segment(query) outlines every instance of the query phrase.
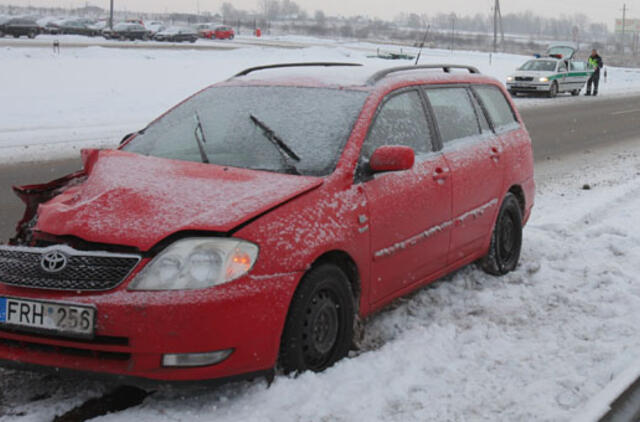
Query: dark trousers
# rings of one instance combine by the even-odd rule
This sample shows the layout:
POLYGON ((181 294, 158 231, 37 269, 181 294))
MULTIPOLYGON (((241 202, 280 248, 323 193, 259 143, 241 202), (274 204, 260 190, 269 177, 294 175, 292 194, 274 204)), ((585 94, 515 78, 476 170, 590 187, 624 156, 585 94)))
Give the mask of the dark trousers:
POLYGON ((592 74, 587 83, 587 91, 586 89, 587 94, 590 94, 592 90, 592 84, 593 86, 593 93, 595 96, 598 92, 598 89, 600 76, 600 72, 598 71, 592 74))

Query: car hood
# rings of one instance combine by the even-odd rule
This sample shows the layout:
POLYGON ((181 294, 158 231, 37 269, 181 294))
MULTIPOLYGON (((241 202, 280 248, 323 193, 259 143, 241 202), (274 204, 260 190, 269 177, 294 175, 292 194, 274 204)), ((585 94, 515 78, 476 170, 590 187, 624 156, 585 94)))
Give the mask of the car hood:
POLYGON ((547 77, 552 76, 556 74, 555 72, 547 71, 516 71, 515 73, 510 76, 516 77, 514 76, 523 77, 547 77))
POLYGON ((75 236, 89 242, 130 246, 145 251, 174 233, 185 231, 208 231, 225 233, 287 201, 322 184, 323 178, 290 175, 150 157, 115 150, 107 151, 84 152, 86 180, 44 203, 39 204, 36 231, 58 236, 75 236))

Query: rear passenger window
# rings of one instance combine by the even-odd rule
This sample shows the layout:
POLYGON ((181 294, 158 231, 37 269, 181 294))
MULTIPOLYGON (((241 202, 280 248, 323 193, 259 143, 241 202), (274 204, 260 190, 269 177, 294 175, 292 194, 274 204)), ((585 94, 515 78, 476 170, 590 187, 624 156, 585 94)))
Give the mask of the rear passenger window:
POLYGON ((378 147, 386 145, 399 145, 411 147, 416 154, 432 151, 431 134, 422 102, 418 91, 409 91, 394 96, 385 102, 377 116, 363 148, 362 156, 368 159, 378 147))
POLYGON ((513 110, 505 98, 503 94, 497 87, 491 86, 476 86, 474 89, 479 98, 486 110, 492 122, 494 127, 498 132, 510 129, 516 127, 517 123, 513 110))
POLYGON ((466 88, 437 88, 425 90, 434 113, 443 143, 446 143, 458 139, 481 134, 477 116, 466 88))

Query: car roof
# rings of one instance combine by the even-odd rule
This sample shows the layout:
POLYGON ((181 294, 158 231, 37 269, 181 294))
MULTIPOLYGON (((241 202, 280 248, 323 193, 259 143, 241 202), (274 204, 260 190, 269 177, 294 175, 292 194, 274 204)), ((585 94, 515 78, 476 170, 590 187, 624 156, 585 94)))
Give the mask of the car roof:
POLYGON ((380 65, 362 65, 358 63, 292 63, 288 64, 278 64, 246 69, 227 81, 226 84, 241 85, 291 85, 315 87, 338 87, 362 90, 372 90, 386 87, 412 84, 478 83, 490 83, 495 84, 496 80, 483 75, 474 67, 461 65, 449 65, 445 64, 391 67, 380 65))

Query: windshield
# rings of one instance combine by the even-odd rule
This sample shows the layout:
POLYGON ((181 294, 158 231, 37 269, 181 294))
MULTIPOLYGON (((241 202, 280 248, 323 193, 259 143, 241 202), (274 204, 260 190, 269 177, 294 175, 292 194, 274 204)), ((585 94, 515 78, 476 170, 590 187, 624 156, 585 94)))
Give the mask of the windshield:
POLYGON ((531 60, 522 65, 518 70, 531 71, 547 71, 551 72, 555 71, 556 67, 556 61, 548 60, 531 60))
POLYGON ((283 155, 287 155, 286 149, 295 153, 299 160, 295 161, 295 174, 322 176, 329 174, 334 170, 340 155, 367 96, 367 92, 339 89, 268 86, 244 86, 240 87, 211 87, 193 97, 153 123, 122 149, 126 151, 152 156, 198 162, 206 161, 219 165, 287 173, 292 173, 291 160, 283 155))

